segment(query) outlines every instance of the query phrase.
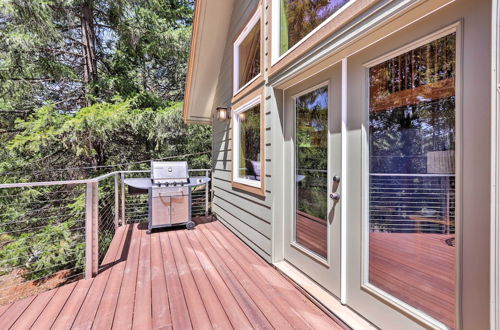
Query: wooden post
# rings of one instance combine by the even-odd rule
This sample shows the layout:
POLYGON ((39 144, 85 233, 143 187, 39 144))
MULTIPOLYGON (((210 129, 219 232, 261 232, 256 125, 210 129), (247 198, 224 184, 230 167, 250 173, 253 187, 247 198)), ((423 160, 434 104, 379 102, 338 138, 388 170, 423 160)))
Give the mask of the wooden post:
MULTIPOLYGON (((208 217, 209 213, 209 182, 206 183, 205 192, 205 217, 208 217)), ((205 171, 205 176, 208 177, 209 177, 209 170, 205 171)))
POLYGON ((125 178, 125 174, 123 173, 121 173, 121 215, 121 222, 122 226, 126 225, 126 221, 125 216, 126 216, 125 209, 125 186, 124 182, 125 178))
POLYGON ((86 189, 86 211, 85 240, 86 244, 85 249, 85 278, 89 279, 97 275, 98 269, 98 182, 92 182, 87 184, 86 189))
POLYGON ((85 238, 85 278, 88 279, 92 278, 92 268, 93 270, 92 261, 93 261, 92 254, 92 232, 93 234, 92 226, 93 212, 92 207, 93 195, 92 183, 86 183, 86 215, 85 238))
POLYGON ((94 182, 92 185, 92 215, 93 213, 92 220, 92 276, 96 276, 98 272, 99 254, 99 246, 98 242, 99 236, 99 212, 98 203, 99 199, 98 192, 98 182, 94 182))
POLYGON ((119 174, 117 173, 115 173, 114 178, 114 192, 115 196, 114 213, 114 220, 115 230, 118 228, 119 224, 119 211, 120 213, 119 204, 120 195, 119 192, 119 174))

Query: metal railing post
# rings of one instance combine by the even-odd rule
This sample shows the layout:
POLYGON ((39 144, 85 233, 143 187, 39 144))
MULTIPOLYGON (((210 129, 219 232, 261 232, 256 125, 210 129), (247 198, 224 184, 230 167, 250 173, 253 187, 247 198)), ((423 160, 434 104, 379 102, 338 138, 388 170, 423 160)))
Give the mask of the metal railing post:
MULTIPOLYGON (((206 183, 205 188, 205 217, 208 217, 209 213, 209 194, 210 190, 209 187, 209 183, 206 183)), ((205 171, 205 176, 208 177, 209 177, 209 170, 205 171)))
POLYGON ((120 174, 121 178, 121 224, 122 226, 126 225, 126 221, 125 216, 126 215, 125 210, 125 185, 124 181, 125 179, 125 173, 121 172, 120 174))
POLYGON ((115 172, 114 179, 114 195, 115 199, 114 208, 114 220, 115 230, 118 228, 119 224, 119 211, 120 213, 119 206, 119 201, 120 197, 119 190, 119 174, 115 172))

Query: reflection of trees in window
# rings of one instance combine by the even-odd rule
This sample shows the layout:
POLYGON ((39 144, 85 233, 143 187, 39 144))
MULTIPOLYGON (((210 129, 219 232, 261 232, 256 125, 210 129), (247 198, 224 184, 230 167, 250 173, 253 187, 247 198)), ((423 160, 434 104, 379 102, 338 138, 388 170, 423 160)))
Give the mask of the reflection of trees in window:
POLYGON ((327 203, 326 196, 326 181, 328 158, 327 160, 328 132, 328 87, 323 87, 297 98, 296 103, 296 160, 297 176, 301 178, 297 184, 297 209, 301 211, 325 220, 327 203))
POLYGON ((239 176, 242 178, 259 181, 260 177, 260 131, 261 127, 260 122, 260 104, 239 114, 240 130, 240 146, 239 157, 240 163, 239 176))
POLYGON ((281 7, 280 38, 280 52, 283 53, 297 43, 329 17, 347 3, 350 0, 281 0, 281 7))
POLYGON ((427 173, 427 156, 430 151, 454 151, 455 131, 455 33, 441 38, 370 68, 370 107, 371 173, 427 173))
POLYGON ((393 58, 370 68, 370 112, 387 110, 393 108, 453 96, 455 92, 455 34, 450 34, 425 45, 393 58))
POLYGON ((371 112, 370 117, 370 172, 375 173, 404 173, 408 174, 419 173, 428 173, 427 166, 427 157, 429 152, 440 151, 453 151, 455 147, 455 96, 449 97, 383 111, 371 112))
POLYGON ((370 227, 372 231, 442 233, 449 234, 454 233, 455 205, 455 140, 456 136, 455 115, 455 34, 450 34, 374 66, 369 70, 370 84, 369 124, 370 172, 370 227))
POLYGON ((258 21, 244 40, 239 47, 239 52, 240 56, 239 58, 240 64, 239 62, 240 69, 239 86, 242 87, 243 86, 257 76, 260 72, 260 64, 261 60, 260 51, 261 47, 260 42, 260 21, 258 21))

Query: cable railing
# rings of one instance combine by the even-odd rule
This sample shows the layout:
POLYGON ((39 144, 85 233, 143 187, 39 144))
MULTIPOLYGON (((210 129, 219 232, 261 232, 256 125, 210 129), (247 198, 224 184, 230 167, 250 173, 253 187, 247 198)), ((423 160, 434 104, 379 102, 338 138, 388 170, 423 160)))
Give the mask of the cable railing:
MULTIPOLYGON (((150 176, 150 171, 116 171, 93 179, 61 181, 35 182, 0 184, 0 305, 13 302, 51 289, 71 281, 95 276, 103 266, 102 262, 114 237, 118 227, 129 223, 144 222, 148 221, 148 195, 132 195, 124 182, 125 178, 150 176)), ((211 188, 209 184, 195 188, 192 193, 192 216, 206 216, 210 214, 211 204, 211 188)), ((189 174, 210 176, 211 170, 193 170, 189 174)))
POLYGON ((69 183, 57 182, 49 185, 37 185, 23 184, 6 186, 0 186, 0 305, 21 299, 67 282, 73 279, 81 278, 84 274, 85 252, 85 185, 81 183, 69 183))
POLYGON ((408 233, 422 233, 455 234, 455 176, 447 174, 370 174, 370 188, 369 195, 370 205, 369 209, 370 219, 370 231, 375 232, 408 233))

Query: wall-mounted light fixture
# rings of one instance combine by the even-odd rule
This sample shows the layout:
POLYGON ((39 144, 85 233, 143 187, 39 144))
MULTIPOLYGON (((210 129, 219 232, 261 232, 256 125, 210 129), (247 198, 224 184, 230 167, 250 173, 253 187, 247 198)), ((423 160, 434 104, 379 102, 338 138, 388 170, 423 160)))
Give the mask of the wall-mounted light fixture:
POLYGON ((230 115, 231 109, 227 107, 217 107, 216 110, 216 115, 217 119, 221 121, 228 120, 230 119, 230 115))

